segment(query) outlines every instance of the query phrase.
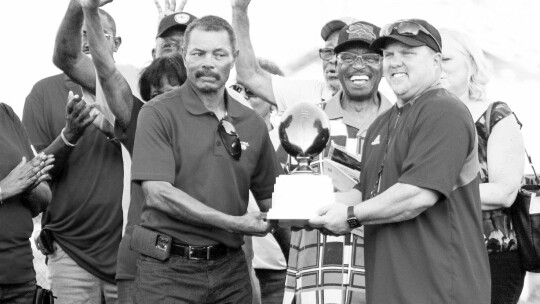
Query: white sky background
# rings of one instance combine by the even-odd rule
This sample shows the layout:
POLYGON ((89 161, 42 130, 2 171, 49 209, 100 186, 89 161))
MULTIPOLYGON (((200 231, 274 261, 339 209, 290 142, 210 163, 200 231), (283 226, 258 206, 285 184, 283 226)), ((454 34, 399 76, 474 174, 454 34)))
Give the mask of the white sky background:
MULTIPOLYGON (((284 67, 321 46, 320 29, 325 22, 344 16, 350 16, 380 25, 399 19, 415 17, 425 19, 437 27, 452 27, 471 33, 487 51, 510 62, 509 67, 497 72, 497 76, 491 83, 488 93, 491 98, 508 102, 525 124, 524 132, 527 146, 533 153, 540 168, 540 145, 539 140, 540 122, 536 117, 540 115, 540 98, 536 90, 540 87, 540 45, 538 32, 540 28, 540 1, 530 0, 380 0, 376 1, 348 0, 252 0, 249 11, 253 44, 258 56, 269 58, 284 67), (511 67, 515 62, 520 68, 511 67)), ((0 101, 9 104, 20 116, 27 95, 35 82, 45 77, 59 73, 51 61, 55 35, 69 0, 28 0, 24 1, 3 1, 0 5, 0 27, 3 41, 0 53, 3 93, 0 101)), ((118 34, 124 39, 116 58, 118 62, 142 66, 149 61, 157 26, 157 13, 153 0, 115 0, 103 8, 112 14, 116 21, 118 34)), ((199 17, 209 13, 231 20, 230 0, 188 0, 185 10, 199 17)), ((300 73, 301 77, 322 78, 321 68, 317 63, 300 73)))

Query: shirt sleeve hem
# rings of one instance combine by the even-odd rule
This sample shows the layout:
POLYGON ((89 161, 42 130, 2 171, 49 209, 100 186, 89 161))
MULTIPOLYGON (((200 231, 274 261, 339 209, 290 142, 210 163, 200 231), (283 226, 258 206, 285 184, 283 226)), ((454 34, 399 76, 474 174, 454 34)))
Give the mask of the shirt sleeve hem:
POLYGON ((157 174, 139 173, 132 173, 132 177, 131 180, 134 181, 140 181, 138 182, 145 181, 162 181, 174 184, 174 177, 169 176, 161 174, 157 174))
POLYGON ((437 192, 448 198, 450 195, 451 190, 449 191, 442 186, 438 184, 432 182, 419 179, 403 177, 402 177, 398 179, 398 182, 415 186, 432 190, 437 192))

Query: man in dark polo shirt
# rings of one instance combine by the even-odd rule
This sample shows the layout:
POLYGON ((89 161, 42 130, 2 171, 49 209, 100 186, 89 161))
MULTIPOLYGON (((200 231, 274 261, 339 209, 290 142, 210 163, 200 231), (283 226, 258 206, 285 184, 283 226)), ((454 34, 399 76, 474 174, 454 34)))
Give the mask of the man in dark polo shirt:
POLYGON ((268 210, 279 165, 275 159, 275 153, 264 122, 257 114, 230 97, 225 90, 225 85, 238 53, 235 47, 235 37, 231 26, 220 17, 206 16, 191 23, 186 30, 183 53, 188 79, 181 88, 159 96, 143 106, 139 114, 133 158, 132 180, 141 183, 146 199, 142 213, 141 226, 134 230, 131 245, 134 250, 143 253, 139 259, 135 290, 135 303, 154 303, 170 301, 182 301, 192 303, 251 303, 251 289, 247 265, 242 250, 243 234, 264 235, 273 227, 263 219, 260 212, 246 213, 250 189, 262 211, 268 210))
POLYGON ((441 39, 438 31, 426 21, 414 19, 397 21, 381 31, 381 36, 372 43, 371 48, 383 50, 383 71, 398 98, 397 104, 375 120, 368 130, 363 150, 361 181, 353 190, 335 195, 338 202, 356 204, 348 208, 345 204, 334 204, 320 211, 321 216, 312 219, 311 224, 316 227, 323 227, 335 233, 345 233, 361 224, 365 225, 365 248, 367 303, 490 303, 490 280, 488 263, 482 237, 475 127, 467 108, 453 95, 440 86, 441 62, 441 39))
MULTIPOLYGON (((117 248, 121 238, 122 220, 122 194, 123 176, 122 155, 120 145, 111 142, 93 125, 75 130, 66 126, 66 102, 69 90, 81 96, 81 87, 76 84, 86 83, 82 87, 89 91, 95 91, 96 84, 76 73, 84 67, 88 67, 93 70, 92 62, 80 51, 89 52, 83 29, 82 12, 79 1, 73 0, 69 5, 58 32, 54 60, 61 68, 68 64, 75 66, 73 70, 64 69, 65 74, 49 77, 36 83, 26 100, 24 109, 23 122, 28 132, 31 142, 38 151, 43 151, 55 155, 55 167, 51 173, 52 179, 51 187, 52 195, 51 203, 43 216, 42 226, 52 233, 56 249, 54 253, 48 255, 48 278, 58 303, 117 303, 117 294, 115 280, 117 248)), ((103 37, 107 39, 107 51, 113 53, 119 48, 121 40, 116 34, 116 27, 113 18, 104 11, 100 11, 103 37)))

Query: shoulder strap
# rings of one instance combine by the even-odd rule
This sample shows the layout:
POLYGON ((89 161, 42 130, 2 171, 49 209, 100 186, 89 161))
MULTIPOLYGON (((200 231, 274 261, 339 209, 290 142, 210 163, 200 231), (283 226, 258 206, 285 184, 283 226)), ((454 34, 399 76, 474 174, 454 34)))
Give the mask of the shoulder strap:
MULTIPOLYGON (((534 175, 534 179, 536 182, 536 183, 540 185, 540 178, 537 174, 533 164, 532 159, 525 147, 525 153, 528 161, 532 169, 534 175)), ((522 124, 520 120, 518 118, 514 111, 512 111, 512 113, 514 116, 520 128, 521 129, 523 125, 522 124)))
POLYGON ((495 103, 490 103, 485 113, 485 122, 487 134, 486 134, 488 139, 489 138, 491 131, 491 121, 492 111, 494 104, 495 103))

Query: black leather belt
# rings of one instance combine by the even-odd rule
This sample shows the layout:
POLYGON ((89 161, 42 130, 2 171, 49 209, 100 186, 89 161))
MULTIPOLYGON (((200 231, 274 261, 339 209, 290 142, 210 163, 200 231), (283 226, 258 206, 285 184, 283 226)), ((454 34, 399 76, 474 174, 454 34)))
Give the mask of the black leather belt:
POLYGON ((192 260, 214 260, 224 256, 231 252, 238 250, 239 249, 233 249, 221 244, 217 245, 207 246, 194 246, 178 244, 173 243, 171 247, 170 255, 175 255, 182 256, 192 260))

